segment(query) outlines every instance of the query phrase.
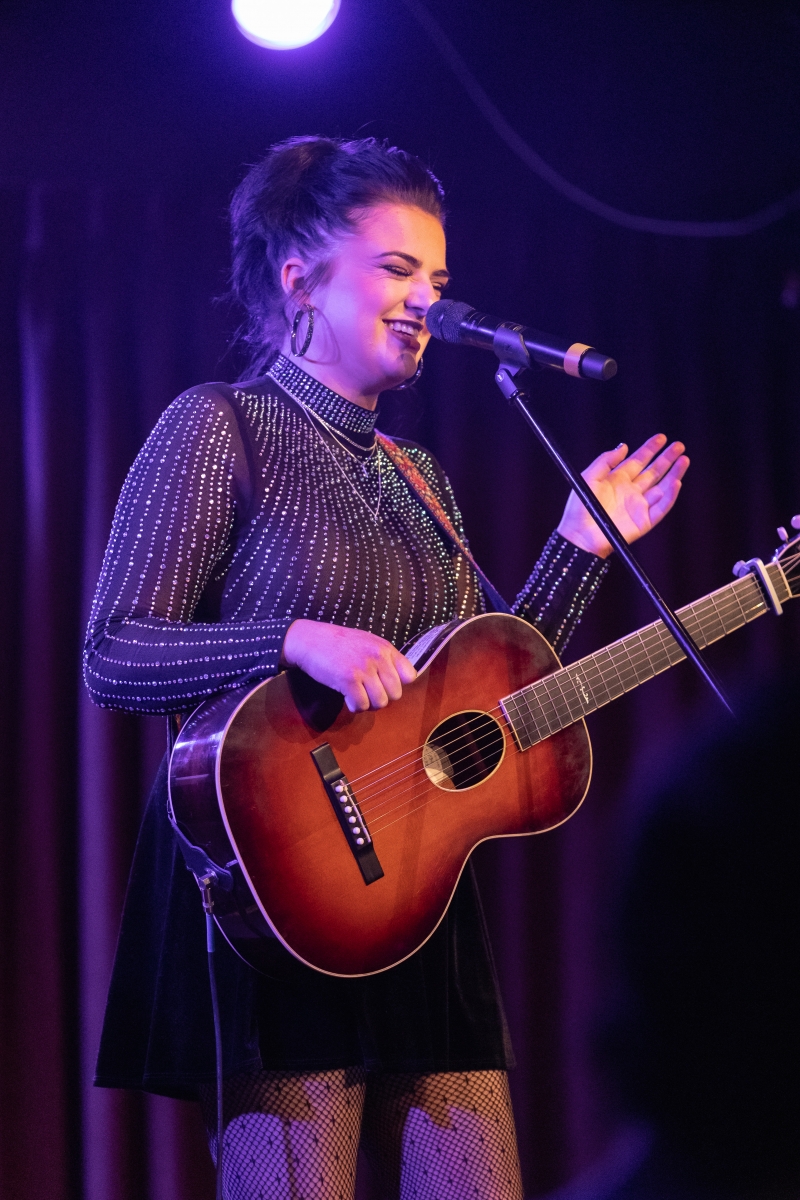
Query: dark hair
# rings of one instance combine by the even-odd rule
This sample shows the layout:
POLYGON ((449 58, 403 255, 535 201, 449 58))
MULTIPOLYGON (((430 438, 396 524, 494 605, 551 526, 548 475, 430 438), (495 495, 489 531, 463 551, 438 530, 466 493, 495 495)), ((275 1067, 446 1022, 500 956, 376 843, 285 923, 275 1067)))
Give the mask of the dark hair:
POLYGON ((232 231, 232 291, 248 313, 241 337, 250 347, 249 371, 252 375, 266 369, 277 353, 290 323, 286 297, 280 283, 280 268, 293 251, 307 257, 313 265, 305 284, 309 290, 324 280, 337 237, 353 230, 362 211, 383 203, 399 203, 417 207, 444 221, 444 191, 432 172, 415 156, 373 138, 354 140, 298 136, 273 146, 261 162, 252 167, 235 191, 230 208, 232 231))

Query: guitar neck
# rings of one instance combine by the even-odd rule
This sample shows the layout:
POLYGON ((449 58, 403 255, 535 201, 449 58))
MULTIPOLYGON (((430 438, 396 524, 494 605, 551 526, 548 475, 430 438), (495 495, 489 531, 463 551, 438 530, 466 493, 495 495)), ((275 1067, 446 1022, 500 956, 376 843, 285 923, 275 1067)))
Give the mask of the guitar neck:
MULTIPOLYGON (((662 622, 658 620, 620 640, 505 697, 501 702, 501 707, 511 727, 520 750, 524 750, 568 726, 683 660, 684 653, 662 622)), ((755 575, 749 574, 676 611, 677 615, 700 649, 719 640, 769 611, 770 606, 755 575)), ((793 594, 778 563, 769 563, 766 568, 781 604, 793 594)))

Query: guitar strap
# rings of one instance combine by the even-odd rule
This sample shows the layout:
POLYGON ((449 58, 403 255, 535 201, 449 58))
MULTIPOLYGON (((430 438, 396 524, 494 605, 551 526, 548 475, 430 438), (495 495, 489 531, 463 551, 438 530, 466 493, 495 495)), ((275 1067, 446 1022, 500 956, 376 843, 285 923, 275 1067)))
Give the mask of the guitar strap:
POLYGON ((383 434, 376 433, 377 442, 392 462, 412 492, 419 500, 457 550, 466 558, 476 573, 490 602, 496 612, 511 613, 511 609, 475 560, 468 546, 456 530, 443 506, 425 478, 411 459, 399 445, 383 434))

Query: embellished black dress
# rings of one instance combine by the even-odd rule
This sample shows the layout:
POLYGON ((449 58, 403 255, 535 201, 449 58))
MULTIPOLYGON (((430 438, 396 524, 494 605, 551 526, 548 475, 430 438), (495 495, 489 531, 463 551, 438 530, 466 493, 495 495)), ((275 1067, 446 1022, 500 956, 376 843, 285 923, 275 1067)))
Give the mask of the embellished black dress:
MULTIPOLYGON (((211 384, 185 392, 166 410, 134 463, 120 496, 93 608, 85 653, 85 681, 96 704, 143 713, 185 712, 215 692, 277 673, 285 631, 296 618, 314 619, 373 631, 400 648, 424 629, 486 609, 475 572, 438 527, 373 438, 375 415, 335 394, 282 356, 264 379, 237 385, 211 384)), ((286 956, 285 966, 269 979, 254 973, 218 938, 217 968, 223 1021, 225 1073, 263 1068, 309 1070, 364 1065, 371 1069, 414 1072, 504 1068, 511 1064, 511 1052, 480 903, 472 874, 466 871, 447 916, 429 942, 407 961, 380 975, 351 980, 326 977, 286 956)), ((166 769, 162 763, 137 844, 110 991, 95 1082, 193 1099, 198 1082, 214 1077, 214 1046, 206 968, 204 921, 198 889, 182 860, 166 817, 166 769)), ((604 563, 553 534, 513 609, 562 650, 604 573, 604 563)), ((447 479, 430 453, 410 442, 401 442, 461 533, 461 519, 447 479)))

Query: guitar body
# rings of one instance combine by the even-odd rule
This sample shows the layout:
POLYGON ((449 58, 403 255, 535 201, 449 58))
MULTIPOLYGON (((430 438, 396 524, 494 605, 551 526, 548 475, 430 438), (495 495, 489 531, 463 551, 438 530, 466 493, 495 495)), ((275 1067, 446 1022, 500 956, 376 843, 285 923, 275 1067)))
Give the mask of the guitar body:
POLYGON ((559 668, 558 659, 546 640, 521 618, 489 613, 454 626, 398 700, 382 710, 351 715, 341 696, 293 669, 260 684, 225 693, 197 709, 183 726, 171 759, 170 793, 175 819, 187 836, 221 866, 238 859, 237 891, 219 899, 218 923, 237 950, 257 966, 269 959, 270 932, 302 962, 333 976, 362 976, 386 970, 411 955, 431 936, 446 912, 464 865, 473 848, 488 838, 525 835, 552 829, 574 813, 588 790, 592 753, 584 721, 577 722, 521 753, 498 705, 499 699, 559 668), (367 884, 312 752, 326 743, 351 787, 383 874, 367 884))
MULTIPOLYGON (((383 710, 351 715, 339 694, 293 669, 255 686, 245 685, 200 705, 181 728, 170 762, 170 799, 175 823, 195 848, 194 873, 206 873, 208 859, 218 867, 213 891, 217 924, 234 948, 248 961, 272 976, 304 964, 337 977, 364 976, 386 970, 420 949, 442 920, 470 852, 483 840, 552 830, 575 812, 588 791, 592 752, 583 716, 683 660, 683 652, 659 620, 564 668, 545 639, 519 617, 488 613, 423 634, 409 653, 419 672, 398 701, 383 710)), ((800 537, 786 539, 767 566, 758 558, 735 566, 735 580, 676 613, 699 647, 705 647, 800 594, 800 537)))

